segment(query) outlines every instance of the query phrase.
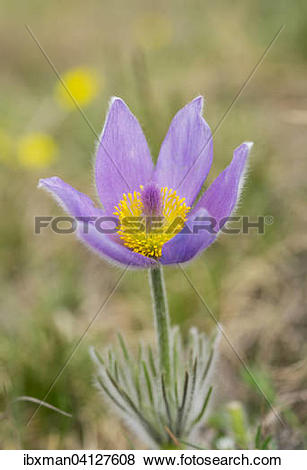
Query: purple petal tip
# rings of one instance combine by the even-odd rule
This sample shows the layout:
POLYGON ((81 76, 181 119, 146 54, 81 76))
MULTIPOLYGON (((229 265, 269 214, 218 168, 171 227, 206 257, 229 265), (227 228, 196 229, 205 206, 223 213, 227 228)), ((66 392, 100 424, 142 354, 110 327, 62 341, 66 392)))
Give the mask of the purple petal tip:
POLYGON ((247 146, 249 151, 250 151, 254 144, 253 142, 247 141, 242 144, 245 144, 247 146))
POLYGON ((202 95, 199 95, 199 96, 193 99, 191 103, 196 104, 199 108, 200 112, 202 111, 204 102, 204 99, 202 95))
POLYGON ((110 108, 114 105, 118 105, 120 106, 127 107, 127 106, 123 99, 119 97, 115 96, 112 96, 109 102, 109 108, 110 108))
POLYGON ((40 188, 44 188, 48 186, 48 184, 52 183, 55 184, 62 180, 58 177, 56 176, 52 176, 54 177, 44 178, 39 179, 38 186, 36 187, 40 188))

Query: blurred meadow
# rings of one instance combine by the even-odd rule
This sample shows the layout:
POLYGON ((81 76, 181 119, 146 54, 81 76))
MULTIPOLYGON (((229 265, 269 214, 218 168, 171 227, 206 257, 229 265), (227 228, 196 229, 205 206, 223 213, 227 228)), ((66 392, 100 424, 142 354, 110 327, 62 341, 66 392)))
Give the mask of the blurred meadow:
MULTIPOLYGON (((271 437, 269 448, 306 448, 307 432, 307 345, 306 286, 307 243, 306 233, 307 63, 307 3, 302 0, 273 2, 177 0, 161 1, 139 0, 42 2, 35 0, 24 2, 1 0, 0 35, 0 182, 1 186, 0 273, 0 449, 139 448, 143 446, 105 404, 93 384, 93 368, 88 352, 90 344, 101 349, 114 342, 119 327, 133 349, 141 336, 144 343, 153 341, 152 315, 146 271, 128 272, 103 312, 97 319, 48 396, 47 403, 73 415, 69 418, 43 406, 27 427, 27 422, 38 405, 19 399, 24 396, 42 399, 99 306, 115 284, 120 271, 91 253, 72 235, 58 235, 47 229, 34 236, 34 217, 38 215, 64 215, 51 198, 37 188, 38 178, 56 175, 97 201, 92 177, 95 136, 59 83, 51 67, 25 27, 29 26, 71 90, 96 132, 100 134, 110 96, 121 96, 140 120, 155 159, 172 116, 179 108, 199 94, 205 95, 204 115, 213 130, 280 27, 285 24, 284 29, 214 136, 214 161, 207 184, 229 163, 234 148, 245 140, 254 141, 247 182, 237 214, 250 216, 253 221, 259 216, 273 216, 273 221, 262 235, 252 228, 247 235, 221 235, 217 242, 185 268, 193 282, 225 329, 230 339, 274 407, 284 420, 284 426, 279 422, 227 342, 221 341, 211 408, 197 443, 210 448, 256 448, 255 435, 261 424, 262 440, 271 437)), ((193 325, 209 333, 214 330, 214 322, 177 267, 169 267, 165 272, 172 321, 186 331, 193 325)))

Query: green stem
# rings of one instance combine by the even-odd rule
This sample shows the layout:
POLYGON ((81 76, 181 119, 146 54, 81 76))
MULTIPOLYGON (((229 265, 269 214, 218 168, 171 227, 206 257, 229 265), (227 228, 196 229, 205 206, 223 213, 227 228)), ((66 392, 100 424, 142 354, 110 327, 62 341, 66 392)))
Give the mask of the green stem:
POLYGON ((149 269, 149 276, 152 296, 155 321, 155 326, 158 346, 160 370, 164 375, 166 385, 170 384, 171 377, 170 354, 170 324, 164 280, 162 267, 160 266, 149 269))

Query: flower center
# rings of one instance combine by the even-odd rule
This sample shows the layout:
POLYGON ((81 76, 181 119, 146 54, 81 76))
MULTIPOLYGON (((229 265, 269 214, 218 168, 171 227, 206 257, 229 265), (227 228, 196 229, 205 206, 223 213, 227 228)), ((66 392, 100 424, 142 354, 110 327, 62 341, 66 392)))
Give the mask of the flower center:
POLYGON ((123 197, 115 208, 114 215, 117 215, 119 219, 119 226, 118 233, 125 246, 134 251, 148 257, 159 258, 162 256, 162 249, 163 245, 181 231, 187 218, 187 215, 190 209, 185 202, 185 198, 180 198, 177 194, 175 190, 164 187, 160 188, 154 184, 151 183, 145 186, 140 186, 140 191, 134 191, 133 193, 123 194, 123 197))

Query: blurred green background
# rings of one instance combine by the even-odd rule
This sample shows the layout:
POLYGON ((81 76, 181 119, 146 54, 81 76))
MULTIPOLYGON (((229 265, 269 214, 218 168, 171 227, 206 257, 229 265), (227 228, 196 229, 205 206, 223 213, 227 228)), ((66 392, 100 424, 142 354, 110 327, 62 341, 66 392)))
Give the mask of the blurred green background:
MULTIPOLYGON (((36 189, 38 178, 56 175, 95 199, 92 173, 95 138, 80 114, 65 97, 50 66, 25 28, 27 23, 70 87, 96 131, 101 130, 110 97, 115 94, 123 98, 140 120, 155 159, 172 116, 185 103, 201 93, 205 96, 204 117, 214 128, 281 25, 285 28, 214 137, 214 163, 208 181, 212 180, 230 161, 233 149, 244 140, 255 141, 248 179, 238 213, 255 219, 259 215, 271 215, 275 219, 262 236, 252 229, 248 235, 232 236, 222 235, 214 245, 186 268, 192 280, 224 326, 232 342, 285 422, 284 427, 279 423, 242 366, 225 342, 221 342, 214 383, 214 401, 207 423, 197 441, 216 448, 252 446, 257 426, 261 424, 264 436, 272 436, 272 446, 279 448, 303 448, 307 436, 306 285, 307 241, 306 237, 307 5, 304 1, 225 1, 178 0, 160 1, 139 0, 42 2, 38 0, 26 2, 2 0, 0 23, 1 98, 0 103, 0 181, 1 186, 0 275, 0 448, 82 449, 143 447, 103 402, 93 384, 93 369, 88 353, 90 344, 102 349, 116 340, 116 332, 120 328, 133 349, 141 336, 145 343, 153 340, 152 314, 146 272, 129 272, 101 316, 97 320, 47 398, 48 403, 72 414, 72 419, 42 407, 27 427, 27 421, 36 408, 34 403, 15 400, 23 396, 42 398, 102 301, 109 294, 120 272, 91 253, 71 235, 57 235, 47 228, 40 236, 34 234, 34 216, 39 215, 60 215, 64 214, 47 195, 36 189), (241 410, 250 443, 243 442, 233 417, 234 400, 241 410)), ((192 324, 209 333, 215 325, 178 268, 172 267, 165 271, 172 322, 179 323, 185 332, 192 324)))

